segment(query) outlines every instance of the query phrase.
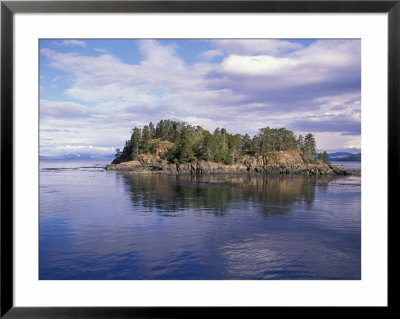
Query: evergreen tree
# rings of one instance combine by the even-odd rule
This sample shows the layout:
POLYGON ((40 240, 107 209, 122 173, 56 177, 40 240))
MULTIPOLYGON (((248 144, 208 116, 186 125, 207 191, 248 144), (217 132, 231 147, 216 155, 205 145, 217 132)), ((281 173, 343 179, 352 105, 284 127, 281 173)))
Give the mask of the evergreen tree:
POLYGON ((229 154, 230 158, 231 157, 233 164, 237 162, 241 158, 242 154, 242 142, 240 134, 232 135, 229 134, 228 137, 228 147, 230 151, 229 154))
POLYGON ((241 137, 242 143, 242 151, 245 152, 249 152, 251 147, 251 141, 250 137, 247 133, 241 137))
POLYGON ((149 125, 150 136, 151 138, 152 139, 156 138, 156 131, 152 122, 150 122, 149 125))
POLYGON ((323 163, 328 164, 330 164, 329 157, 329 156, 325 150, 322 154, 321 151, 318 155, 318 159, 323 163))
POLYGON ((307 134, 304 139, 303 147, 302 149, 304 157, 303 159, 307 162, 311 163, 315 163, 316 151, 316 145, 314 136, 311 134, 307 134))
POLYGON ((142 137, 140 145, 141 152, 143 153, 147 153, 149 152, 151 137, 149 126, 145 125, 143 128, 142 133, 142 137))
POLYGON ((125 145, 122 152, 121 157, 121 159, 128 161, 132 159, 132 148, 131 141, 127 140, 126 140, 125 145))
POLYGON ((132 131, 132 133, 130 143, 130 155, 131 159, 136 159, 139 154, 139 150, 141 143, 141 131, 140 129, 135 127, 132 131))

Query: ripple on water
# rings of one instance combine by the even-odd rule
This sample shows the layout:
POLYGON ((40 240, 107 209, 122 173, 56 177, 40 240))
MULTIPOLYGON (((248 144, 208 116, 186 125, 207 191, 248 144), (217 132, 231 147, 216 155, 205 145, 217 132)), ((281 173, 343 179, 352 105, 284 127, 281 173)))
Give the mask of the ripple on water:
POLYGON ((361 224, 360 177, 267 177, 237 178, 230 182, 221 178, 203 177, 193 180, 187 177, 156 176, 137 176, 77 165, 78 169, 40 170, 40 279, 255 279, 359 279, 361 259, 361 224))

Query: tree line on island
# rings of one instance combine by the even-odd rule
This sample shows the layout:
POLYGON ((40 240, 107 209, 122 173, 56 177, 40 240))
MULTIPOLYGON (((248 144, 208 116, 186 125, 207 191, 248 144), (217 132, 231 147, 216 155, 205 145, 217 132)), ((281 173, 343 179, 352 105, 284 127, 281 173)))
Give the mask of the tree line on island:
MULTIPOLYGON (((316 163, 316 144, 314 136, 310 133, 304 136, 300 135, 296 137, 293 132, 284 128, 273 128, 267 127, 259 129, 258 133, 252 138, 247 134, 230 134, 223 128, 218 128, 212 133, 199 126, 193 126, 186 123, 170 120, 162 120, 155 125, 151 122, 142 128, 136 127, 132 129, 130 139, 126 141, 123 150, 116 149, 115 162, 124 162, 137 159, 140 154, 155 154, 161 141, 168 141, 174 144, 162 157, 172 163, 183 163, 198 160, 212 161, 227 164, 236 164, 244 155, 257 156, 265 156, 269 153, 276 151, 300 150, 305 163, 316 163)), ((318 153, 318 159, 324 163, 329 163, 329 157, 327 153, 318 153)))

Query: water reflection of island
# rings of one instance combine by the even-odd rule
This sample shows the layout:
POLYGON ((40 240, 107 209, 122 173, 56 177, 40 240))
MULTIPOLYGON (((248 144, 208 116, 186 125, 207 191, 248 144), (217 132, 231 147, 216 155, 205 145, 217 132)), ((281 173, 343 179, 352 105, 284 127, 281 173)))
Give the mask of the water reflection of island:
POLYGON ((232 203, 238 203, 258 205, 262 214, 266 216, 273 214, 281 214, 290 211, 293 204, 310 206, 314 200, 316 185, 326 187, 328 183, 337 178, 330 176, 311 177, 295 176, 232 176, 210 175, 201 176, 181 175, 176 176, 156 175, 138 175, 121 172, 116 175, 122 177, 126 187, 130 192, 133 205, 144 207, 150 210, 155 210, 164 216, 178 216, 187 209, 212 213, 218 216, 224 216, 232 203))

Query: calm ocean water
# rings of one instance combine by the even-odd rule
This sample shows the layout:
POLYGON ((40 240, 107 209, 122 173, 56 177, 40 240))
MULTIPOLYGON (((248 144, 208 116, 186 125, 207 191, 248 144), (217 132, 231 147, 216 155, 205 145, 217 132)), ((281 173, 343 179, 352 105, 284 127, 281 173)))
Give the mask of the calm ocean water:
POLYGON ((345 169, 354 170, 361 170, 361 162, 342 161, 341 161, 332 161, 331 163, 334 165, 342 165, 345 169))
POLYGON ((40 216, 39 279, 94 279, 101 280, 112 279, 127 280, 150 279, 218 279, 226 280, 251 279, 345 279, 356 280, 361 278, 361 178, 357 176, 333 177, 272 176, 242 177, 205 176, 201 178, 186 176, 138 176, 103 170, 108 160, 64 160, 60 161, 40 160, 40 216))

